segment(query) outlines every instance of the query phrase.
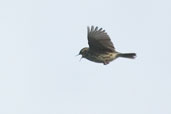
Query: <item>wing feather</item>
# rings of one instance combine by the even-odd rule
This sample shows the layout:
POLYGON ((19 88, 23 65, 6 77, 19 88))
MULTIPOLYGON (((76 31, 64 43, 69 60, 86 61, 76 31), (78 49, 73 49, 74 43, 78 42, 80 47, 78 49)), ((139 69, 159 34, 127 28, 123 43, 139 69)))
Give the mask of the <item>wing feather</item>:
POLYGON ((110 38, 106 32, 102 28, 98 29, 98 27, 91 26, 91 28, 88 27, 87 29, 88 33, 88 43, 91 51, 92 50, 93 50, 97 52, 103 52, 101 53, 110 52, 114 52, 115 50, 113 43, 112 43, 110 38))

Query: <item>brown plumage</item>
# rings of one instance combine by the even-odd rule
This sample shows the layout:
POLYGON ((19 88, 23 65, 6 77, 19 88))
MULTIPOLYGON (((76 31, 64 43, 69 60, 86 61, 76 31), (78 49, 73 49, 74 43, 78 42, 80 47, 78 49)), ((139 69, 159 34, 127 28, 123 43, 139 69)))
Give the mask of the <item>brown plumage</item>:
POLYGON ((103 63, 105 65, 110 63, 108 62, 110 62, 119 57, 129 58, 131 59, 135 58, 136 54, 137 53, 120 53, 116 51, 115 50, 114 46, 110 38, 106 32, 102 28, 98 29, 98 27, 91 26, 91 28, 88 27, 87 29, 88 35, 87 33, 88 37, 88 41, 89 47, 90 48, 86 47, 82 49, 81 49, 79 54, 82 55, 82 58, 85 58, 91 61, 99 63, 103 63))

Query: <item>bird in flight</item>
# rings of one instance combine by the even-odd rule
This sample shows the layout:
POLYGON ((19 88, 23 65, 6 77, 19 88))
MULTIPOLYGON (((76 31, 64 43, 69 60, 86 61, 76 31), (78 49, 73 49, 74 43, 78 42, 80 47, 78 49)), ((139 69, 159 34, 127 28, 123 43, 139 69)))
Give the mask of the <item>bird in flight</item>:
POLYGON ((82 58, 85 58, 91 61, 98 63, 103 63, 105 65, 109 64, 112 61, 119 57, 121 57, 133 59, 136 57, 136 53, 121 53, 116 51, 114 46, 110 38, 106 32, 101 28, 96 27, 92 26, 91 27, 87 27, 87 34, 89 47, 85 47, 80 50, 79 55, 82 55, 82 58))

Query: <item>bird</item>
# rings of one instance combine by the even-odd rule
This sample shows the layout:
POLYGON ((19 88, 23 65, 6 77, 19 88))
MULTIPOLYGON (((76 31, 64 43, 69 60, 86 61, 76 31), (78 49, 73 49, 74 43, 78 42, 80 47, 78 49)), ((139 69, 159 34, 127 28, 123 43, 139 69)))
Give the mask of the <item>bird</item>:
POLYGON ((120 57, 126 58, 133 59, 136 57, 136 53, 121 53, 115 50, 115 48, 109 36, 105 31, 104 29, 92 26, 90 28, 88 25, 87 30, 87 35, 89 47, 85 47, 81 49, 78 55, 82 55, 81 59, 80 60, 83 58, 87 59, 93 62, 99 63, 103 63, 105 65, 109 64, 112 61, 120 57))

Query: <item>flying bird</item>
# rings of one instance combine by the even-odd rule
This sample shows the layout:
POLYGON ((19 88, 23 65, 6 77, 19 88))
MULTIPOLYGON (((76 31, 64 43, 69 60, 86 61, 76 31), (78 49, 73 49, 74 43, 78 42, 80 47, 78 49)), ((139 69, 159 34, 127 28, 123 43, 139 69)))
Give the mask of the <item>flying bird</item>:
POLYGON ((114 46, 110 38, 106 32, 101 28, 96 27, 92 26, 91 27, 87 27, 87 34, 89 47, 85 47, 80 50, 79 55, 82 55, 82 58, 85 58, 91 61, 98 63, 103 63, 105 65, 109 64, 112 61, 119 57, 129 58, 130 59, 134 59, 136 57, 136 53, 121 53, 116 51, 114 46))

